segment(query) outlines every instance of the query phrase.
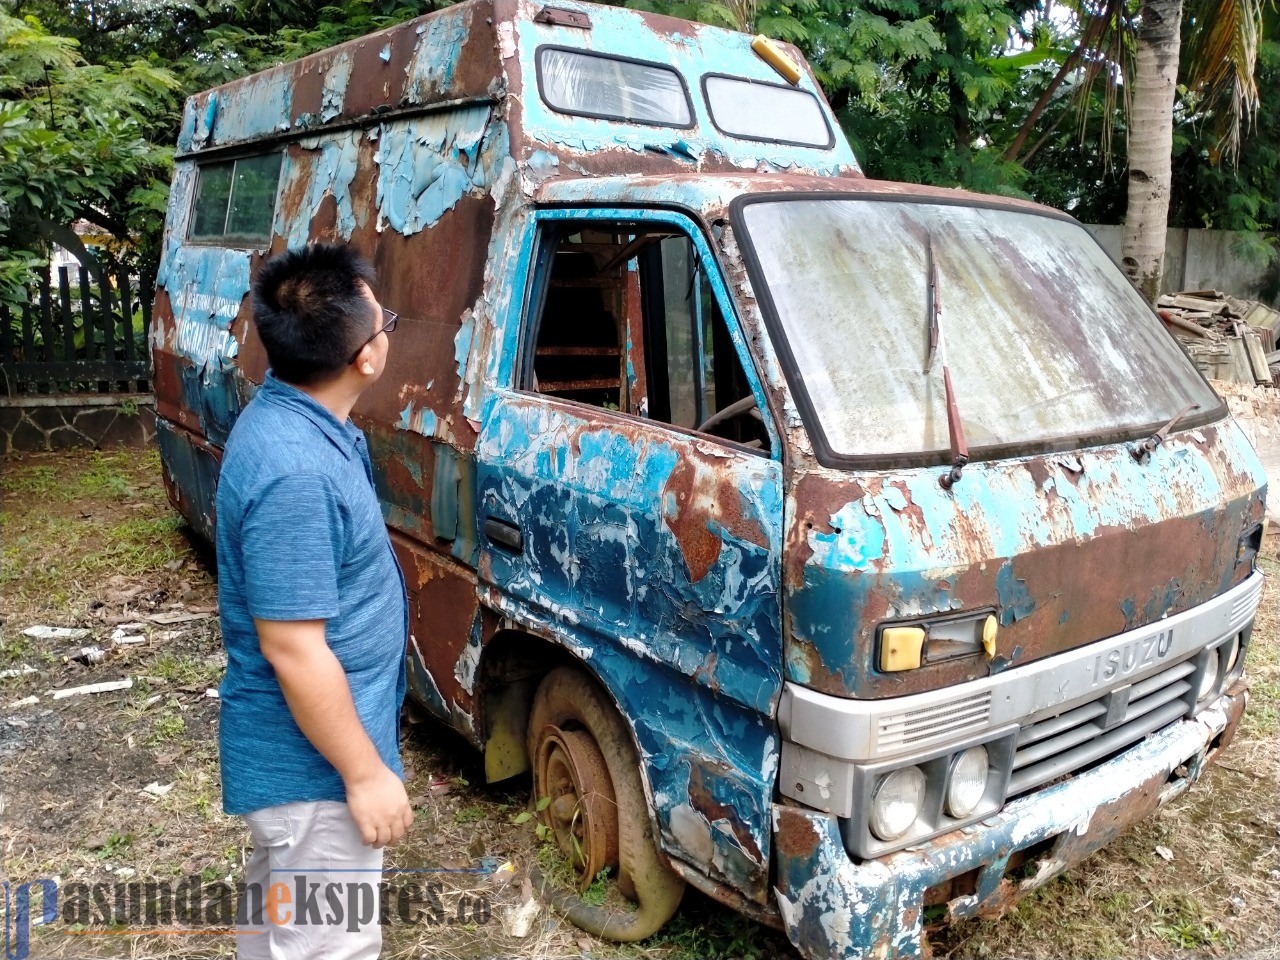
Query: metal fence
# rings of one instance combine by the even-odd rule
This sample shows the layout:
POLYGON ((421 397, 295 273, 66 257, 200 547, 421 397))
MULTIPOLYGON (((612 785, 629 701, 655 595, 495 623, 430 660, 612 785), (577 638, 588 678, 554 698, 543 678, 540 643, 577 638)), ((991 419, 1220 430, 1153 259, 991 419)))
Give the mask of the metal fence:
POLYGON ((0 304, 0 389, 6 395, 82 392, 142 393, 150 390, 148 335, 151 321, 153 281, 122 273, 101 286, 92 283, 86 269, 77 268, 74 283, 70 267, 58 267, 54 276, 42 275, 29 293, 29 300, 16 310, 0 304))

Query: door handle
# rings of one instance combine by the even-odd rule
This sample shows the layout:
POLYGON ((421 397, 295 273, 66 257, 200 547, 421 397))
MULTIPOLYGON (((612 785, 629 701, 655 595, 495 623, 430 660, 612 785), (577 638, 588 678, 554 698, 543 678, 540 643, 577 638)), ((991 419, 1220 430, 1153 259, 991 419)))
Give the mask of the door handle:
POLYGON ((523 549, 523 537, 519 526, 507 520, 490 515, 486 517, 484 524, 484 531, 486 536, 494 545, 515 553, 520 553, 523 549))

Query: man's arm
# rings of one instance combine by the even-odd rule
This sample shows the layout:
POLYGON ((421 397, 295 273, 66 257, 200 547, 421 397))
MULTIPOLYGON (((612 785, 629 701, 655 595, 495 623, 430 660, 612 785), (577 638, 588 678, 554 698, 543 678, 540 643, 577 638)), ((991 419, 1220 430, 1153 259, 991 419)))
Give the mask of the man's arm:
POLYGON ((412 812, 403 783, 383 762, 358 717, 344 670, 325 641, 325 620, 281 621, 255 619, 262 653, 274 669, 292 715, 309 742, 337 769, 346 786, 347 804, 365 843, 379 848, 399 839, 412 822, 412 812))

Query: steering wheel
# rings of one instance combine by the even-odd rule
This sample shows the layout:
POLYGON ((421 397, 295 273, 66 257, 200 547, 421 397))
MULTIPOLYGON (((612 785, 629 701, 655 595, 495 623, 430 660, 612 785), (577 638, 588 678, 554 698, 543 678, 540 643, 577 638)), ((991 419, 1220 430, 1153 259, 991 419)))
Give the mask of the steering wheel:
POLYGON ((763 417, 758 407, 754 394, 749 394, 713 414, 695 428, 700 432, 707 432, 711 428, 723 422, 747 413, 763 424, 763 417))

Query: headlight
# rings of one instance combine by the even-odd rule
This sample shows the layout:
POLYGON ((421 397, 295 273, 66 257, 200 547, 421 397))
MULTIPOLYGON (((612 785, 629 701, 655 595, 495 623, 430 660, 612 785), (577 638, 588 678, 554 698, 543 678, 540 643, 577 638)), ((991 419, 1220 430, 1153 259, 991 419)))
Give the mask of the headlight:
POLYGON ((1240 640, 1240 635, 1236 634, 1229 643, 1227 649, 1227 654, 1225 658, 1225 673, 1229 675, 1235 670, 1240 654, 1242 648, 1240 640))
POLYGON ((1215 649, 1209 651, 1205 668, 1197 688, 1195 698, 1197 702, 1201 701, 1213 691, 1217 684, 1219 672, 1219 651, 1215 649))
POLYGON ((989 767, 987 750, 982 746, 975 746, 965 751, 957 760, 952 770, 946 793, 946 808, 948 815, 958 819, 966 818, 974 810, 985 794, 989 767))
POLYGON ((917 819, 924 799, 926 778, 923 771, 918 767, 913 766, 896 770, 884 776, 877 787, 872 801, 869 825, 872 832, 882 840, 894 840, 906 833, 917 819))

